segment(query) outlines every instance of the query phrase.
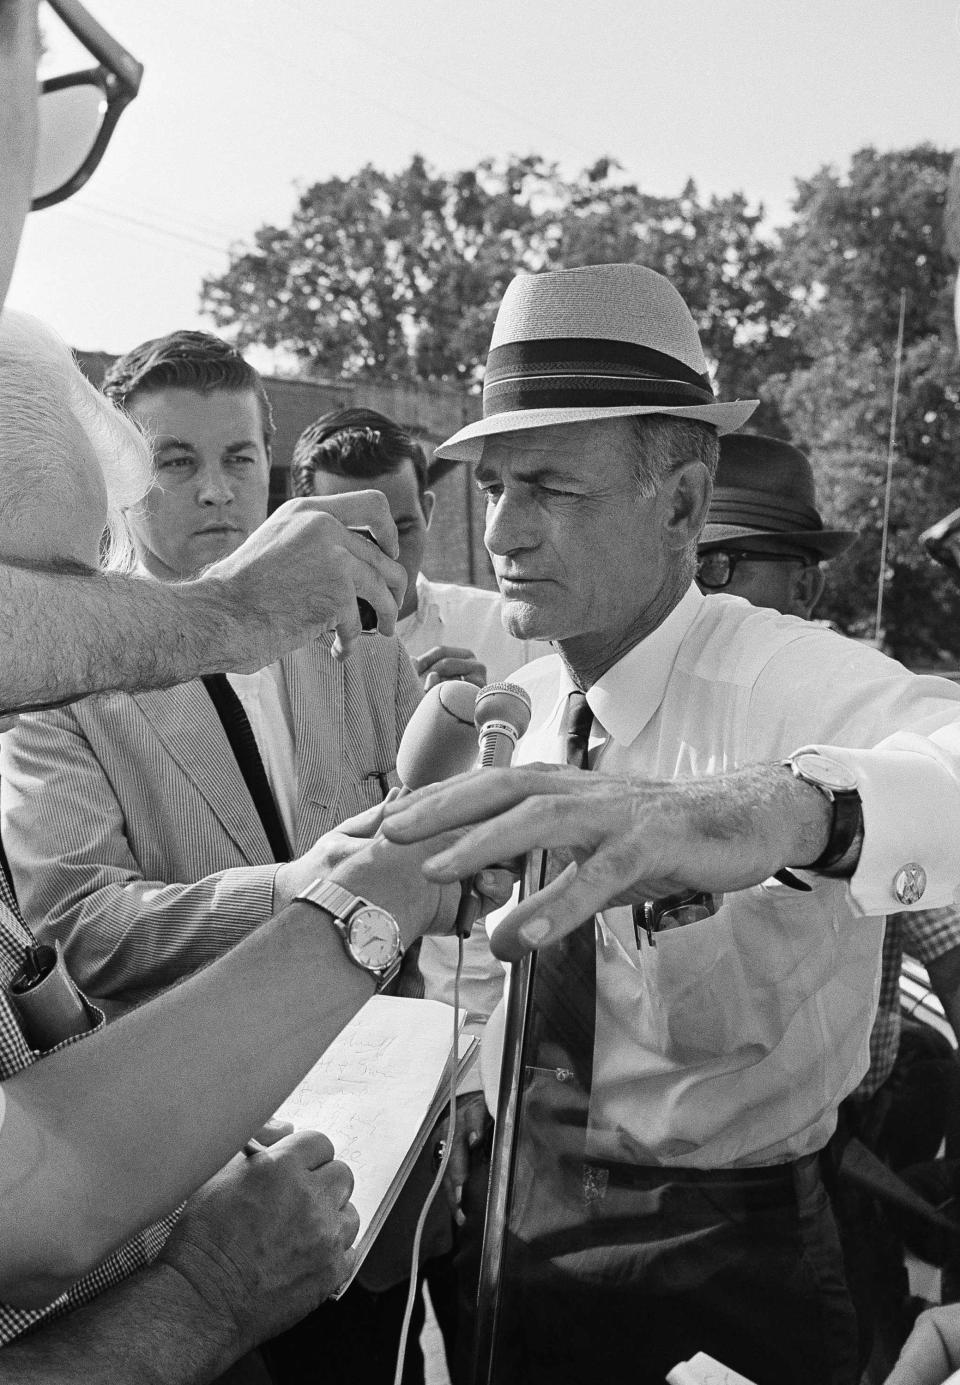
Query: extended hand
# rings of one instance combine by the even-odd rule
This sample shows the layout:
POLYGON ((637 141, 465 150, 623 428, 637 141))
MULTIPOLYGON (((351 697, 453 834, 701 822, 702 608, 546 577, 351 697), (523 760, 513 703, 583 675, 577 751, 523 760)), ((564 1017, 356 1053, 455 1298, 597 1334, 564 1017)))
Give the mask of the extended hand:
POLYGON ((566 868, 545 889, 529 897, 500 922, 490 944, 496 956, 513 962, 533 947, 557 940, 602 907, 691 890, 731 891, 759 883, 784 865, 801 865, 815 859, 827 840, 829 805, 816 789, 799 781, 784 766, 762 766, 701 780, 660 781, 620 778, 545 764, 467 775, 423 789, 386 807, 383 834, 396 843, 428 843, 436 848, 423 867, 427 878, 438 882, 465 879, 484 866, 544 847, 566 868), (442 842, 440 834, 466 827, 453 841, 442 842))
POLYGON ((359 1229, 359 1219, 350 1199, 354 1179, 348 1167, 333 1159, 333 1148, 327 1137, 317 1132, 303 1131, 288 1136, 259 1153, 237 1156, 194 1195, 161 1254, 161 1260, 177 1271, 212 1310, 229 1323, 245 1350, 293 1325, 337 1289, 352 1270, 354 1254, 350 1249, 359 1229))
POLYGON ((297 498, 279 507, 233 554, 211 566, 197 582, 225 595, 237 623, 238 671, 253 671, 324 632, 336 631, 334 655, 345 658, 362 629, 356 600, 363 598, 376 610, 381 633, 392 634, 406 584, 405 570, 395 561, 398 551, 397 534, 384 495, 375 491, 360 491, 340 496, 297 498), (247 631, 258 631, 257 647, 251 651, 247 631), (372 543, 354 529, 367 529, 377 542, 372 543))
MULTIPOLYGON (((280 866, 274 880, 274 911, 278 912, 292 901, 297 894, 306 890, 316 879, 328 877, 334 869, 369 842, 381 825, 384 807, 381 803, 340 823, 338 827, 324 834, 301 856, 280 866)), ((390 795, 395 797, 397 790, 391 790, 390 795)))
MULTIPOLYGON (((451 1151, 444 1176, 444 1191, 456 1225, 463 1225, 465 1220, 461 1207, 463 1187, 469 1171, 469 1153, 479 1142, 482 1137, 488 1117, 483 1092, 470 1092, 457 1096, 456 1121, 451 1151)), ((435 1141, 446 1139, 448 1122, 444 1119, 439 1122, 433 1136, 435 1141)))
POLYGON ((412 660, 418 676, 424 680, 424 686, 427 691, 441 681, 463 680, 481 688, 487 684, 486 668, 470 649, 443 645, 434 647, 412 660))
MULTIPOLYGON (((452 931, 460 896, 459 886, 452 884, 441 884, 427 879, 422 872, 423 862, 430 853, 430 845, 417 843, 400 847, 379 834, 342 862, 328 877, 351 893, 366 898, 390 912, 398 922, 404 948, 426 933, 448 933, 452 931)), ((493 883, 489 882, 483 894, 490 895, 495 891, 493 883)))

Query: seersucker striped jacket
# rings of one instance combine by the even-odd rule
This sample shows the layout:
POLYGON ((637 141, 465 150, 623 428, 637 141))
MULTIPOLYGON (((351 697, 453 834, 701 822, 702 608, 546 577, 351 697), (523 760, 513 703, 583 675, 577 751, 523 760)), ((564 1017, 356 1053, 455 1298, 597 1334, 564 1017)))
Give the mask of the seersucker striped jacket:
MULTIPOLYGON (((4 738, 2 769, 3 836, 23 913, 46 939, 60 938, 73 977, 88 994, 129 1003, 141 1001, 220 955, 271 916, 276 863, 214 708, 202 684, 195 682, 162 691, 94 697, 66 708, 31 715, 4 738)), ((394 784, 398 740, 420 696, 420 687, 399 641, 374 635, 360 639, 346 662, 332 659, 329 637, 287 656, 283 662, 292 715, 298 770, 298 854, 348 816, 382 800, 387 784, 394 784)))

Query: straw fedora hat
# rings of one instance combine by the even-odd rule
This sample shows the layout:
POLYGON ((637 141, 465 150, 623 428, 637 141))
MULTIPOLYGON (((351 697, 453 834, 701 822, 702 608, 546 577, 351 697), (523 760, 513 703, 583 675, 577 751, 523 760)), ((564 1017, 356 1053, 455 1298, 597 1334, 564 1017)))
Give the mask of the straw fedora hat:
POLYGON ((654 413, 701 420, 723 433, 739 428, 757 407, 757 401, 718 402, 714 396, 696 327, 683 298, 663 275, 638 264, 607 264, 518 276, 509 284, 498 312, 485 371, 482 419, 466 426, 435 450, 438 459, 477 461, 484 437, 546 426, 654 413))
POLYGON ((698 542, 698 552, 729 545, 734 539, 741 548, 767 551, 798 550, 815 553, 819 561, 833 558, 850 547, 858 537, 855 531, 826 529, 817 508, 814 479, 810 463, 803 451, 780 439, 757 434, 734 434, 721 439, 719 461, 707 520, 698 542))

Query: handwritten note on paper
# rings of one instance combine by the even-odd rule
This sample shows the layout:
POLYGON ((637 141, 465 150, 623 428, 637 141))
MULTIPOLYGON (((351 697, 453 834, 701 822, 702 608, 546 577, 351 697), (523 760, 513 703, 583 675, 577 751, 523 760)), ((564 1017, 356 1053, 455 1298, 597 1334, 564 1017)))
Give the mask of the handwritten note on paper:
POLYGON ((359 1244, 404 1162, 425 1120, 453 1047, 453 1008, 438 1002, 381 995, 370 998, 276 1113, 296 1127, 318 1128, 332 1140, 337 1158, 350 1165, 356 1181, 352 1199, 360 1218, 359 1244))

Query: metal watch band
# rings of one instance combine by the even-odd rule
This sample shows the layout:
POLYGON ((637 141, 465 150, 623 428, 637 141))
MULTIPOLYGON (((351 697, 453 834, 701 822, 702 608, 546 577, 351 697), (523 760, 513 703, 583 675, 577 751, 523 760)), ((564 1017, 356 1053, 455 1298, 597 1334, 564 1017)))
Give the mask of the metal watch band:
POLYGON ((326 910, 345 923, 358 908, 369 906, 374 907, 366 899, 356 896, 333 882, 318 878, 311 883, 306 889, 296 896, 297 899, 313 903, 326 910))
POLYGON ((333 882, 318 878, 306 889, 295 896, 295 900, 311 903, 330 914, 344 946, 344 950, 352 963, 375 979, 377 991, 381 992, 394 981, 400 971, 404 951, 401 946, 394 960, 383 968, 375 969, 366 965, 353 954, 348 942, 347 926, 354 915, 361 909, 370 908, 391 917, 388 911, 364 898, 353 894, 333 882))

